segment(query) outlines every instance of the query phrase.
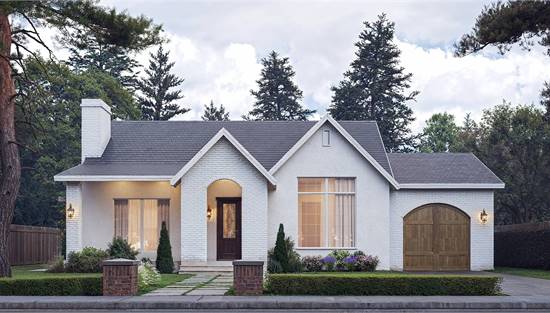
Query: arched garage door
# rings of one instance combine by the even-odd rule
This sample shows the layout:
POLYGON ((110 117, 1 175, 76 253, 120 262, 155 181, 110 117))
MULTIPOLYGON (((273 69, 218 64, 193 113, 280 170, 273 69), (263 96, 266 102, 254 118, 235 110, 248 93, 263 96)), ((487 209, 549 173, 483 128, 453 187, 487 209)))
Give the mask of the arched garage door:
POLYGON ((444 204, 428 204, 415 209, 404 217, 404 271, 465 271, 470 269, 470 218, 464 213, 455 207, 444 204))

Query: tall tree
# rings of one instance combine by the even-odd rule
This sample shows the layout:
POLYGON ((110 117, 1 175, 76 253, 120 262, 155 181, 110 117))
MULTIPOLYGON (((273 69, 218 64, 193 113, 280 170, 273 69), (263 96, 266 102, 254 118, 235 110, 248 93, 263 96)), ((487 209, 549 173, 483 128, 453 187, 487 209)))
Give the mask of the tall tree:
POLYGON ((258 86, 258 91, 251 90, 251 93, 256 99, 253 109, 248 113, 248 118, 256 120, 304 120, 317 111, 303 108, 299 101, 303 96, 302 92, 293 81, 295 74, 288 57, 280 57, 277 52, 272 51, 269 56, 260 60, 263 66, 260 79, 257 80, 258 86))
POLYGON ((459 128, 454 121, 454 116, 445 112, 443 113, 438 113, 434 114, 428 119, 420 137, 420 144, 419 149, 423 152, 448 152, 457 144, 459 128))
POLYGON ((476 122, 471 118, 471 114, 467 113, 464 119, 463 124, 458 130, 457 139, 454 145, 449 148, 453 152, 471 152, 477 154, 478 150, 478 140, 480 131, 478 126, 476 122))
POLYGON ((351 64, 349 70, 344 73, 344 80, 337 86, 331 87, 334 93, 329 111, 334 118, 341 120, 374 120, 378 122, 383 141, 388 151, 408 150, 413 144, 409 124, 414 120, 412 111, 406 102, 416 99, 417 91, 407 92, 410 87, 411 73, 405 73, 403 67, 399 65, 400 51, 393 41, 395 24, 387 19, 386 15, 382 13, 374 23, 364 22, 365 28, 359 36, 359 41, 354 45, 357 47, 356 58, 351 64))
POLYGON ((162 44, 155 53, 150 53, 149 67, 145 71, 146 77, 138 80, 137 84, 140 94, 138 98, 142 113, 142 118, 146 120, 168 120, 177 115, 186 113, 190 110, 182 107, 176 102, 184 97, 181 90, 170 90, 181 85, 184 80, 171 72, 175 63, 169 61, 169 51, 164 52, 162 44))
POLYGON ((545 109, 545 119, 550 122, 550 83, 546 82, 545 81, 544 87, 541 93, 541 104, 545 109))
MULTIPOLYGON (((518 43, 523 48, 528 50, 534 45, 536 40, 542 46, 547 48, 547 55, 550 55, 550 1, 510 1, 506 2, 498 1, 498 2, 485 6, 480 14, 477 18, 471 33, 463 35, 460 41, 455 44, 455 54, 458 56, 463 56, 480 51, 488 46, 496 46, 502 54, 510 50, 511 46, 518 43)), ((548 121, 550 118, 550 85, 547 82, 542 92, 542 103, 546 108, 546 114, 548 121)))
POLYGON ((7 241, 9 226, 13 218, 15 201, 19 190, 21 170, 19 155, 19 148, 20 144, 17 140, 15 127, 15 104, 17 96, 15 85, 16 79, 20 81, 26 79, 25 75, 15 75, 14 73, 24 71, 23 52, 37 56, 29 47, 29 40, 47 48, 53 54, 40 35, 44 28, 68 29, 87 28, 89 32, 107 43, 111 43, 126 47, 137 48, 159 40, 160 26, 153 25, 151 20, 144 17, 132 17, 125 13, 120 13, 113 9, 107 9, 98 5, 96 1, 89 0, 75 1, 51 0, 47 1, 8 1, 0 3, 0 277, 12 275, 7 253, 7 241), (40 30, 37 25, 43 26, 40 30))
POLYGON ((226 108, 221 103, 218 109, 214 104, 212 99, 209 105, 204 105, 204 111, 202 116, 202 120, 209 121, 228 121, 229 119, 229 112, 226 112, 226 108))

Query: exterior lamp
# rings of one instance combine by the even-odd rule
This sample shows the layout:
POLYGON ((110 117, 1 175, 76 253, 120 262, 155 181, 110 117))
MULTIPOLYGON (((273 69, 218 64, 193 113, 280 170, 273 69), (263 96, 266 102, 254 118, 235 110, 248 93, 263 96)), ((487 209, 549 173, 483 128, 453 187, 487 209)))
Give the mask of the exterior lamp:
POLYGON ((480 214, 480 220, 482 224, 486 224, 488 220, 488 214, 485 210, 484 208, 483 210, 480 214))
POLYGON ((207 219, 210 220, 212 216, 212 210, 209 206, 207 209, 207 219))
POLYGON ((72 219, 73 218, 75 214, 75 210, 72 205, 73 204, 69 204, 69 206, 67 210, 67 214, 68 218, 72 219))

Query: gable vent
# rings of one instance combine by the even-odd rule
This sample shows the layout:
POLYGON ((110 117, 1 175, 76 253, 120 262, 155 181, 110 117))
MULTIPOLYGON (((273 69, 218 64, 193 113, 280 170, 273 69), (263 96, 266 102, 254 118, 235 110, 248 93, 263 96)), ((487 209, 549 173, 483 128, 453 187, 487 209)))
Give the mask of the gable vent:
POLYGON ((331 144, 331 134, 330 130, 326 129, 328 130, 323 130, 322 135, 322 146, 325 147, 329 147, 331 144))

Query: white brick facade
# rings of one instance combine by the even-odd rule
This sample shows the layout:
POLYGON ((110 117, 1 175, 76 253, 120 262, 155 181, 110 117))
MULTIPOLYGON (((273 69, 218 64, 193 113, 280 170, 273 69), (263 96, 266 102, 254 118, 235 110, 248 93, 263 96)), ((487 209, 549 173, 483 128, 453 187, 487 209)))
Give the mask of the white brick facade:
POLYGON ((493 191, 489 190, 485 191, 468 190, 464 191, 456 190, 401 190, 397 191, 392 191, 390 195, 390 208, 391 212, 390 216, 391 234, 390 246, 391 252, 391 270, 403 270, 403 217, 412 210, 422 205, 432 203, 444 203, 457 207, 466 213, 470 218, 471 228, 470 233, 471 261, 470 259, 471 270, 488 270, 493 269, 493 222, 494 212, 493 205, 494 201, 493 196, 493 191), (489 219, 486 224, 482 224, 479 219, 479 215, 484 208, 489 215, 489 219))
POLYGON ((183 262, 206 262, 208 257, 207 248, 207 219, 206 215, 208 186, 219 179, 229 179, 240 185, 242 189, 242 260, 265 260, 267 252, 267 213, 268 205, 267 200, 268 184, 264 176, 255 169, 250 163, 227 139, 222 138, 184 175, 181 181, 181 258, 183 262))
MULTIPOLYGON (((66 249, 67 255, 71 252, 75 251, 79 251, 83 248, 82 245, 82 226, 83 222, 82 213, 82 191, 80 183, 66 183, 66 210, 70 204, 75 211, 73 218, 66 217, 66 249)), ((92 221, 87 221, 88 223, 92 223, 92 221)))
POLYGON ((101 157, 111 137, 111 110, 101 99, 83 99, 81 105, 82 122, 81 129, 81 143, 82 163, 86 157, 101 157))

